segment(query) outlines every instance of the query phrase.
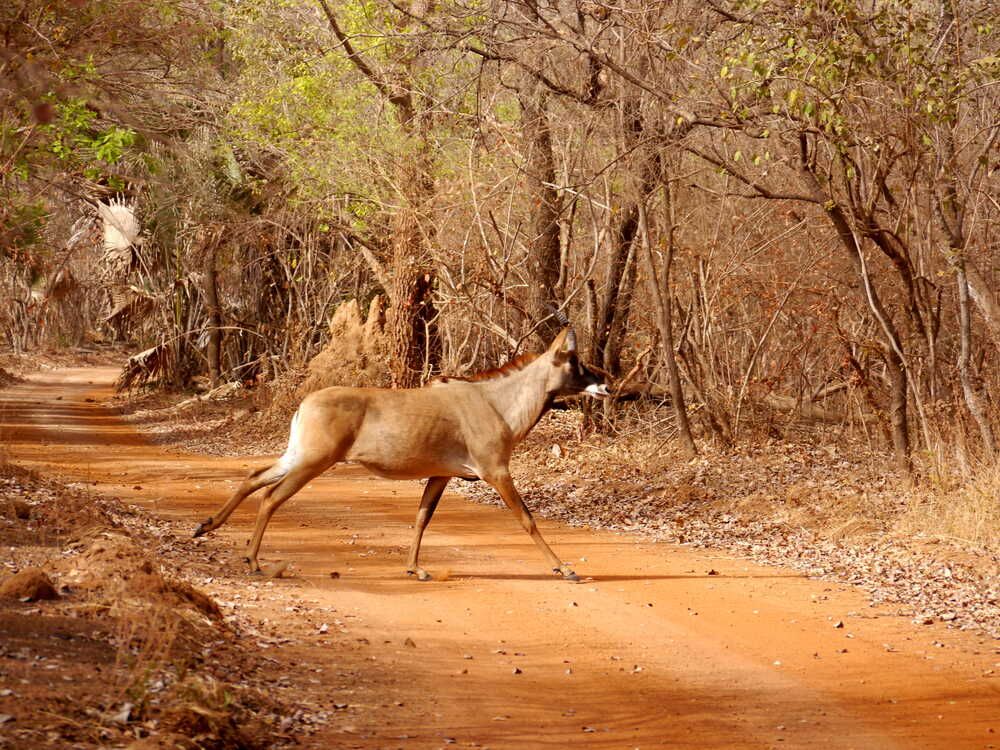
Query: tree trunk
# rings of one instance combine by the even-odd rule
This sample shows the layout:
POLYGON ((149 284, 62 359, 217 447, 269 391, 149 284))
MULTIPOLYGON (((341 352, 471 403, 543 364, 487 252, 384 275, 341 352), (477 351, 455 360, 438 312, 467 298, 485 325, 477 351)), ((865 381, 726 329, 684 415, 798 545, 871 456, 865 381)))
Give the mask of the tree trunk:
POLYGON ((218 299, 217 274, 217 257, 220 236, 217 231, 207 238, 208 245, 205 249, 205 290, 206 306, 208 317, 208 337, 206 354, 208 363, 210 381, 213 388, 218 387, 221 379, 221 365, 222 323, 221 310, 218 299))
POLYGON ((395 218, 393 237, 393 255, 390 276, 391 289, 387 290, 391 298, 387 324, 389 347, 389 366, 393 387, 406 388, 419 386, 425 376, 435 370, 440 359, 440 345, 436 330, 436 313, 433 302, 433 295, 435 275, 424 248, 425 243, 420 231, 417 217, 412 207, 401 207, 395 218))
POLYGON ((637 204, 631 204, 627 209, 614 235, 612 250, 595 321, 595 335, 594 348, 596 361, 613 374, 618 374, 612 366, 620 351, 620 347, 612 343, 616 317, 620 304, 620 293, 625 288, 630 302, 632 292, 624 287, 630 261, 634 268, 634 244, 639 224, 637 204))
POLYGON ((803 139, 799 170, 805 185, 820 205, 826 204, 827 213, 860 280, 865 302, 875 318, 880 333, 890 386, 889 413, 894 459, 898 470, 908 479, 912 477, 907 402, 908 378, 902 354, 902 344, 891 319, 887 313, 868 275, 860 245, 841 206, 834 201, 829 200, 813 171, 809 168, 803 139))
POLYGON ((556 288, 560 276, 561 262, 560 226, 561 204, 558 192, 555 188, 556 178, 545 90, 540 83, 532 82, 519 95, 521 107, 521 124, 525 150, 526 189, 532 209, 532 217, 527 264, 528 292, 528 309, 535 322, 545 320, 538 330, 538 335, 544 346, 552 339, 561 327, 550 315, 550 307, 556 303, 556 288))
POLYGON ((183 252, 175 232, 171 232, 172 236, 175 268, 174 268, 173 313, 173 345, 167 349, 171 358, 170 382, 174 388, 179 389, 185 385, 186 377, 184 363, 187 345, 187 338, 184 314, 186 309, 185 288, 183 281, 185 277, 183 252))
POLYGON ((650 288, 650 295, 655 305, 657 325, 660 333, 663 359, 668 372, 670 389, 679 438, 685 456, 692 459, 698 452, 691 432, 674 346, 672 322, 670 275, 674 250, 673 234, 674 230, 673 207, 669 183, 664 183, 668 217, 667 238, 665 254, 662 264, 662 274, 657 270, 652 251, 644 204, 641 200, 638 205, 642 249, 647 263, 647 282, 650 288))
MULTIPOLYGON (((620 372, 621 339, 627 322, 634 290, 637 266, 635 245, 639 223, 639 202, 632 202, 624 210, 621 221, 614 235, 614 242, 597 317, 595 351, 604 369, 616 375, 620 372)), ((625 99, 622 108, 622 139, 621 150, 625 152, 636 148, 642 138, 643 128, 639 104, 636 99, 625 99)), ((655 187, 657 159, 641 154, 635 169, 638 173, 637 200, 643 202, 655 187)))
POLYGON ((964 398, 968 409, 978 426, 988 458, 992 460, 996 457, 996 440, 986 410, 985 404, 980 393, 973 383, 970 371, 971 341, 971 318, 969 306, 969 288, 963 263, 960 259, 957 266, 957 274, 960 332, 960 350, 958 360, 958 365, 964 398))
POLYGON ((621 360, 622 345, 626 338, 627 326, 634 296, 638 263, 635 250, 635 241, 629 244, 631 249, 626 259, 626 263, 619 287, 619 291, 604 352, 603 367, 614 376, 618 376, 622 371, 621 360))
MULTIPOLYGON (((935 195, 935 204, 938 218, 949 240, 949 247, 944 256, 956 273, 958 297, 960 349, 957 362, 966 407, 978 426, 987 455, 992 460, 996 454, 996 442, 984 402, 980 393, 973 383, 969 367, 972 347, 971 314, 969 303, 970 297, 976 302, 982 313, 995 344, 1000 348, 1000 310, 991 289, 973 264, 966 258, 967 248, 964 207, 959 196, 955 173, 949 169, 943 176, 935 195)), ((953 131, 948 131, 943 141, 943 155, 947 164, 953 165, 955 157, 955 139, 953 131)))
MULTIPOLYGON (((935 205, 939 219, 949 237, 950 247, 945 254, 946 259, 966 280, 959 283, 960 296, 964 284, 968 295, 981 312, 994 345, 1000 353, 1000 303, 990 284, 968 257, 965 220, 966 207, 959 194, 957 174, 956 131, 959 120, 958 104, 954 100, 949 107, 951 124, 942 141, 935 205)), ((960 26, 956 24, 954 9, 950 3, 942 3, 940 24, 941 46, 954 61, 956 70, 961 68, 963 63, 960 42, 960 26)), ((973 175, 983 173, 982 166, 990 162, 987 156, 995 147, 999 132, 994 127, 977 159, 973 153, 966 157, 973 163, 980 162, 972 171, 973 175)))
POLYGON ((985 278, 974 264, 967 260, 963 262, 965 273, 967 279, 970 296, 983 316, 995 347, 1000 351, 1000 305, 994 292, 985 278))
POLYGON ((910 477, 912 473, 912 467, 910 461, 910 444, 908 428, 907 395, 907 374, 902 360, 892 346, 885 348, 885 358, 890 385, 889 415, 893 446, 893 453, 897 468, 905 477, 910 477))

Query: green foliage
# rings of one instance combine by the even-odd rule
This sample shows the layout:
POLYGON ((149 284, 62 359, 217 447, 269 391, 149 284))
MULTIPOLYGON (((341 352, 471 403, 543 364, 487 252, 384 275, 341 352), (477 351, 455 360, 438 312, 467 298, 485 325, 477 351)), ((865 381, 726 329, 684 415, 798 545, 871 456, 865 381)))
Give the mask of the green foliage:
POLYGON ((90 109, 83 99, 73 99, 56 105, 57 119, 50 125, 45 126, 51 137, 49 149, 65 164, 77 166, 84 174, 92 179, 99 179, 102 167, 117 164, 136 140, 136 133, 131 129, 114 125, 98 126, 96 113, 90 109))
POLYGON ((446 64, 447 54, 435 53, 432 65, 421 34, 410 35, 409 20, 389 4, 369 1, 330 2, 342 30, 353 39, 356 50, 389 90, 401 87, 409 90, 416 119, 404 127, 395 104, 346 56, 319 7, 308 0, 257 0, 231 7, 229 49, 240 65, 234 100, 228 112, 227 137, 242 150, 276 155, 284 177, 295 187, 291 200, 337 202, 358 230, 370 228, 378 216, 377 207, 398 205, 408 186, 398 184, 402 166, 418 157, 437 170, 437 180, 463 165, 467 122, 461 114, 475 112, 476 91, 464 83, 476 74, 475 63, 458 54, 446 64), (455 159, 447 158, 453 148, 455 159))
MULTIPOLYGON (((984 55, 965 63, 942 51, 942 22, 939 8, 898 0, 864 7, 850 0, 833 0, 827 3, 747 6, 743 10, 761 14, 753 23, 742 24, 740 33, 725 47, 718 76, 728 84, 730 117, 777 133, 788 130, 821 135, 842 158, 861 142, 873 147, 869 154, 907 142, 918 148, 932 149, 934 140, 927 134, 938 126, 949 126, 973 90, 995 80, 999 72, 996 56, 984 55), (910 136, 915 128, 922 136, 910 136)), ((988 19, 971 18, 951 33, 960 33, 961 28, 974 27, 981 37, 990 26, 988 19)), ((853 180, 858 173, 845 165, 843 174, 853 180)))
MULTIPOLYGON (((332 192, 366 192, 367 149, 381 146, 386 149, 398 133, 371 83, 359 76, 344 55, 334 52, 317 55, 315 49, 329 47, 330 32, 320 25, 321 19, 314 16, 302 24, 303 4, 282 0, 265 0, 242 5, 234 11, 231 51, 241 65, 237 95, 228 115, 230 134, 234 140, 255 149, 281 154, 283 163, 304 198, 324 197, 332 192)), ((365 17, 363 8, 352 5, 353 13, 345 13, 344 23, 353 26, 365 17)))
POLYGON ((38 247, 42 241, 42 234, 47 216, 46 207, 38 201, 20 205, 6 205, 0 209, 0 257, 12 257, 16 259, 38 247))
POLYGON ((0 246, 32 262, 44 249, 47 217, 62 213, 55 225, 63 229, 67 211, 77 210, 77 197, 102 198, 112 191, 127 190, 132 174, 147 178, 147 159, 137 158, 148 145, 138 134, 145 131, 161 134, 187 127, 189 111, 197 108, 200 116, 209 110, 202 99, 203 64, 217 25, 205 22, 210 16, 207 3, 169 0, 124 3, 119 0, 94 0, 52 3, 47 0, 22 0, 1 6, 0 15, 5 31, 4 64, 0 70, 0 246))

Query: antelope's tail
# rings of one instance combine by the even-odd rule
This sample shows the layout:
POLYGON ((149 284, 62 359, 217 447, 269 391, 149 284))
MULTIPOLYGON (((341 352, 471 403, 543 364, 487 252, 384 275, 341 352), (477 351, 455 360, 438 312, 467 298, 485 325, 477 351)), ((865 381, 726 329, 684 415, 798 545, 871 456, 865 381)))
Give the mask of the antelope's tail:
POLYGON ((283 454, 276 463, 263 471, 266 473, 275 472, 275 481, 286 475, 289 471, 295 467, 301 455, 302 439, 300 420, 301 406, 293 416, 290 427, 289 436, 286 448, 283 454))

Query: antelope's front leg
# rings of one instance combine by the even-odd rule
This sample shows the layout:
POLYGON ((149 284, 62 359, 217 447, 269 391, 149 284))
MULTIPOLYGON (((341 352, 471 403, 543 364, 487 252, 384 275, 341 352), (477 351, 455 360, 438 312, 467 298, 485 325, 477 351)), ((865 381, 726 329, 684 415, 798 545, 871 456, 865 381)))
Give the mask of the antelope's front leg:
POLYGON ((570 566, 562 562, 551 549, 542 537, 532 516, 515 487, 508 472, 504 472, 488 480, 500 494, 505 503, 515 514, 523 527, 528 533, 547 559, 555 575, 561 575, 564 579, 575 582, 580 580, 570 566))

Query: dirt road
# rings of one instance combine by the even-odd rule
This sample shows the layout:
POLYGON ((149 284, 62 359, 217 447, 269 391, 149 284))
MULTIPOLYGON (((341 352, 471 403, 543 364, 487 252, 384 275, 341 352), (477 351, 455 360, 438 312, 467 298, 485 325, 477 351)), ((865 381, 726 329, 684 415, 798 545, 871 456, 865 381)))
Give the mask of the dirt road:
MULTIPOLYGON (((859 591, 715 553, 646 542, 633 537, 540 523, 551 546, 588 581, 574 585, 549 576, 538 552, 507 511, 447 495, 425 538, 422 562, 438 579, 424 584, 404 577, 405 557, 420 491, 418 483, 375 480, 350 467, 317 479, 277 513, 264 540, 262 558, 292 562, 291 578, 270 582, 246 578, 247 606, 258 606, 278 629, 306 633, 336 608, 337 645, 298 637, 292 655, 324 676, 300 688, 352 695, 352 680, 365 683, 364 702, 350 727, 341 723, 305 743, 315 747, 668 748, 1000 748, 1000 650, 996 641, 935 625, 917 625, 884 609, 870 608, 859 591), (280 598, 252 604, 254 590, 267 586, 280 598)), ((123 498, 163 517, 194 526, 218 506, 247 469, 265 462, 175 454, 149 444, 106 405, 115 371, 89 368, 51 372, 0 393, 0 439, 11 459, 123 498)), ((256 507, 251 498, 218 533, 239 556, 256 507)))

